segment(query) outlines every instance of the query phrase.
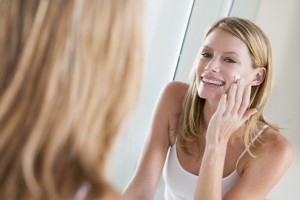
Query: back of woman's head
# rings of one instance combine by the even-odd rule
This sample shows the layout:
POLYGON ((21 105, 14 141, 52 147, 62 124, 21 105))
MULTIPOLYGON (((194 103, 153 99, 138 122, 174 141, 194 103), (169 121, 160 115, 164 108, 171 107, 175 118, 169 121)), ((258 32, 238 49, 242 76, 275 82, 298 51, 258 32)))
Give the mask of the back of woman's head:
POLYGON ((81 0, 32 0, 28 1, 18 0, 0 0, 0 156, 0 189, 1 199, 21 199, 25 196, 42 199, 56 199, 60 197, 71 197, 83 182, 88 182, 91 186, 91 192, 96 191, 101 195, 105 186, 104 172, 107 154, 116 135, 120 130, 129 113, 133 108, 139 92, 142 58, 141 19, 141 1, 127 0, 95 0, 91 1, 81 0))

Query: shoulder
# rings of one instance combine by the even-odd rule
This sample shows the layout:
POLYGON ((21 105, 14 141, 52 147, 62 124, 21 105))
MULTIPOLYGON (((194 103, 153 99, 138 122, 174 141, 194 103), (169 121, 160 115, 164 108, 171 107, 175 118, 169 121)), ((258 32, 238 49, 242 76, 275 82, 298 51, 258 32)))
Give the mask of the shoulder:
POLYGON ((251 147, 251 151, 255 156, 254 158, 248 154, 243 158, 245 158, 245 162, 243 166, 243 170, 240 175, 241 177, 237 184, 226 195, 225 199, 264 199, 270 192, 279 181, 288 169, 292 162, 295 154, 293 146, 286 137, 277 131, 271 128, 266 128, 263 132, 259 140, 256 141, 253 147, 251 147))
POLYGON ((250 166, 252 165, 260 168, 269 169, 269 172, 277 173, 282 175, 288 168, 291 164, 295 157, 295 151, 293 146, 289 140, 283 135, 278 131, 271 128, 267 128, 267 129, 263 131, 260 142, 257 142, 253 151, 253 152, 256 157, 249 162, 250 166))
POLYGON ((173 81, 166 84, 166 85, 163 89, 164 93, 167 93, 165 94, 170 95, 174 97, 175 96, 184 96, 186 93, 189 87, 189 84, 182 82, 177 81, 173 81))
POLYGON ((174 81, 170 82, 163 88, 161 93, 159 99, 160 104, 163 104, 164 108, 171 108, 173 113, 173 114, 178 113, 179 113, 181 109, 182 103, 187 92, 189 87, 189 84, 182 82, 177 81, 174 81))
POLYGON ((295 151, 293 146, 291 142, 282 134, 278 131, 271 128, 267 128, 262 134, 262 142, 260 150, 262 154, 265 154, 273 157, 282 161, 287 160, 285 161, 290 162, 294 159, 295 153, 295 151))
POLYGON ((245 162, 243 166, 243 170, 241 174, 240 184, 235 188, 238 188, 246 194, 253 194, 260 199, 262 199, 267 196, 267 195, 278 182, 288 169, 294 159, 295 153, 293 146, 286 137, 277 131, 271 128, 266 128, 268 129, 264 130, 259 141, 256 141, 254 147, 250 150, 256 157, 252 157, 248 154, 245 158, 245 162), (256 187, 258 182, 261 187, 256 187))

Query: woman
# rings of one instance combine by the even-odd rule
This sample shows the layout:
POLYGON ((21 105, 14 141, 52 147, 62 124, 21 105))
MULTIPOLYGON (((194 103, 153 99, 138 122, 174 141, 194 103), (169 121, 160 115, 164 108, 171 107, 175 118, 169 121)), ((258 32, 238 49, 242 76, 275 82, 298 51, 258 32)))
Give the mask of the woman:
POLYGON ((109 150, 117 134, 122 128, 132 111, 137 98, 140 85, 142 50, 141 1, 129 0, 95 0, 91 1, 81 0, 0 0, 0 155, 0 198, 12 200, 31 199, 53 200, 66 199, 116 199, 120 198, 107 183, 105 176, 105 166, 109 150))
POLYGON ((124 192, 124 196, 134 199, 153 199, 156 186, 162 173, 165 181, 165 200, 189 200, 193 199, 214 200, 252 200, 264 199, 280 179, 292 162, 294 155, 292 144, 282 135, 278 132, 278 128, 266 121, 263 115, 264 107, 270 94, 272 74, 272 62, 271 49, 268 39, 258 26, 247 20, 234 17, 227 17, 216 22, 208 31, 198 57, 192 76, 191 84, 172 82, 167 85, 161 95, 156 106, 150 133, 145 145, 136 173, 124 192))

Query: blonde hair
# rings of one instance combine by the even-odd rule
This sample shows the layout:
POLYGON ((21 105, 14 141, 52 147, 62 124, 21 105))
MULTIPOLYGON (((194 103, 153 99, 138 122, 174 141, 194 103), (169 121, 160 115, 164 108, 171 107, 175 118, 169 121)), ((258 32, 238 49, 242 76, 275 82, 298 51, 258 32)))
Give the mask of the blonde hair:
POLYGON ((107 156, 113 141, 131 112, 139 94, 143 50, 142 43, 142 5, 141 1, 129 0, 95 0, 91 1, 79 0, 0 0, 0 156, 0 193, 2 199, 23 199, 27 197, 37 199, 61 199, 72 198, 80 186, 86 181, 91 187, 91 193, 102 196, 108 186, 104 176, 107 156))
MULTIPOLYGON (((259 111, 251 117, 246 123, 245 128, 246 131, 242 138, 244 141, 246 147, 248 147, 258 130, 258 125, 263 124, 267 124, 274 129, 279 130, 276 126, 271 124, 266 121, 263 115, 263 110, 268 98, 269 98, 272 84, 272 70, 273 72, 271 47, 267 37, 261 29, 255 24, 248 20, 236 17, 227 17, 217 21, 210 27, 205 36, 205 38, 216 29, 221 29, 230 33, 242 40, 247 45, 252 61, 252 68, 263 67, 266 69, 266 74, 263 82, 259 85, 252 88, 250 103, 249 108, 255 108, 259 111)), ((199 149, 201 145, 202 140, 200 132, 202 128, 203 110, 205 99, 199 98, 196 87, 196 72, 194 67, 191 78, 191 83, 185 98, 183 105, 179 129, 180 139, 180 145, 184 152, 190 155, 190 153, 187 147, 187 142, 196 141, 199 149)), ((236 138, 232 137, 230 142, 233 142, 236 138)), ((248 152, 251 154, 249 148, 247 148, 248 152)), ((197 62, 198 58, 194 64, 198 64, 197 62)))

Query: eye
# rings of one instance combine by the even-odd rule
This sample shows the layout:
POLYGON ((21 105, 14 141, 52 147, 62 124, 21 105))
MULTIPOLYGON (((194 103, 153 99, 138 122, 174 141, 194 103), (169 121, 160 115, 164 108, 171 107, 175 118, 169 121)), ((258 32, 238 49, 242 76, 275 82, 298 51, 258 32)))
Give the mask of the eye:
POLYGON ((235 63, 237 62, 232 59, 228 57, 227 57, 223 59, 225 60, 224 61, 228 63, 235 63))
POLYGON ((211 54, 206 52, 203 52, 201 53, 202 57, 207 58, 211 58, 213 56, 211 54))

